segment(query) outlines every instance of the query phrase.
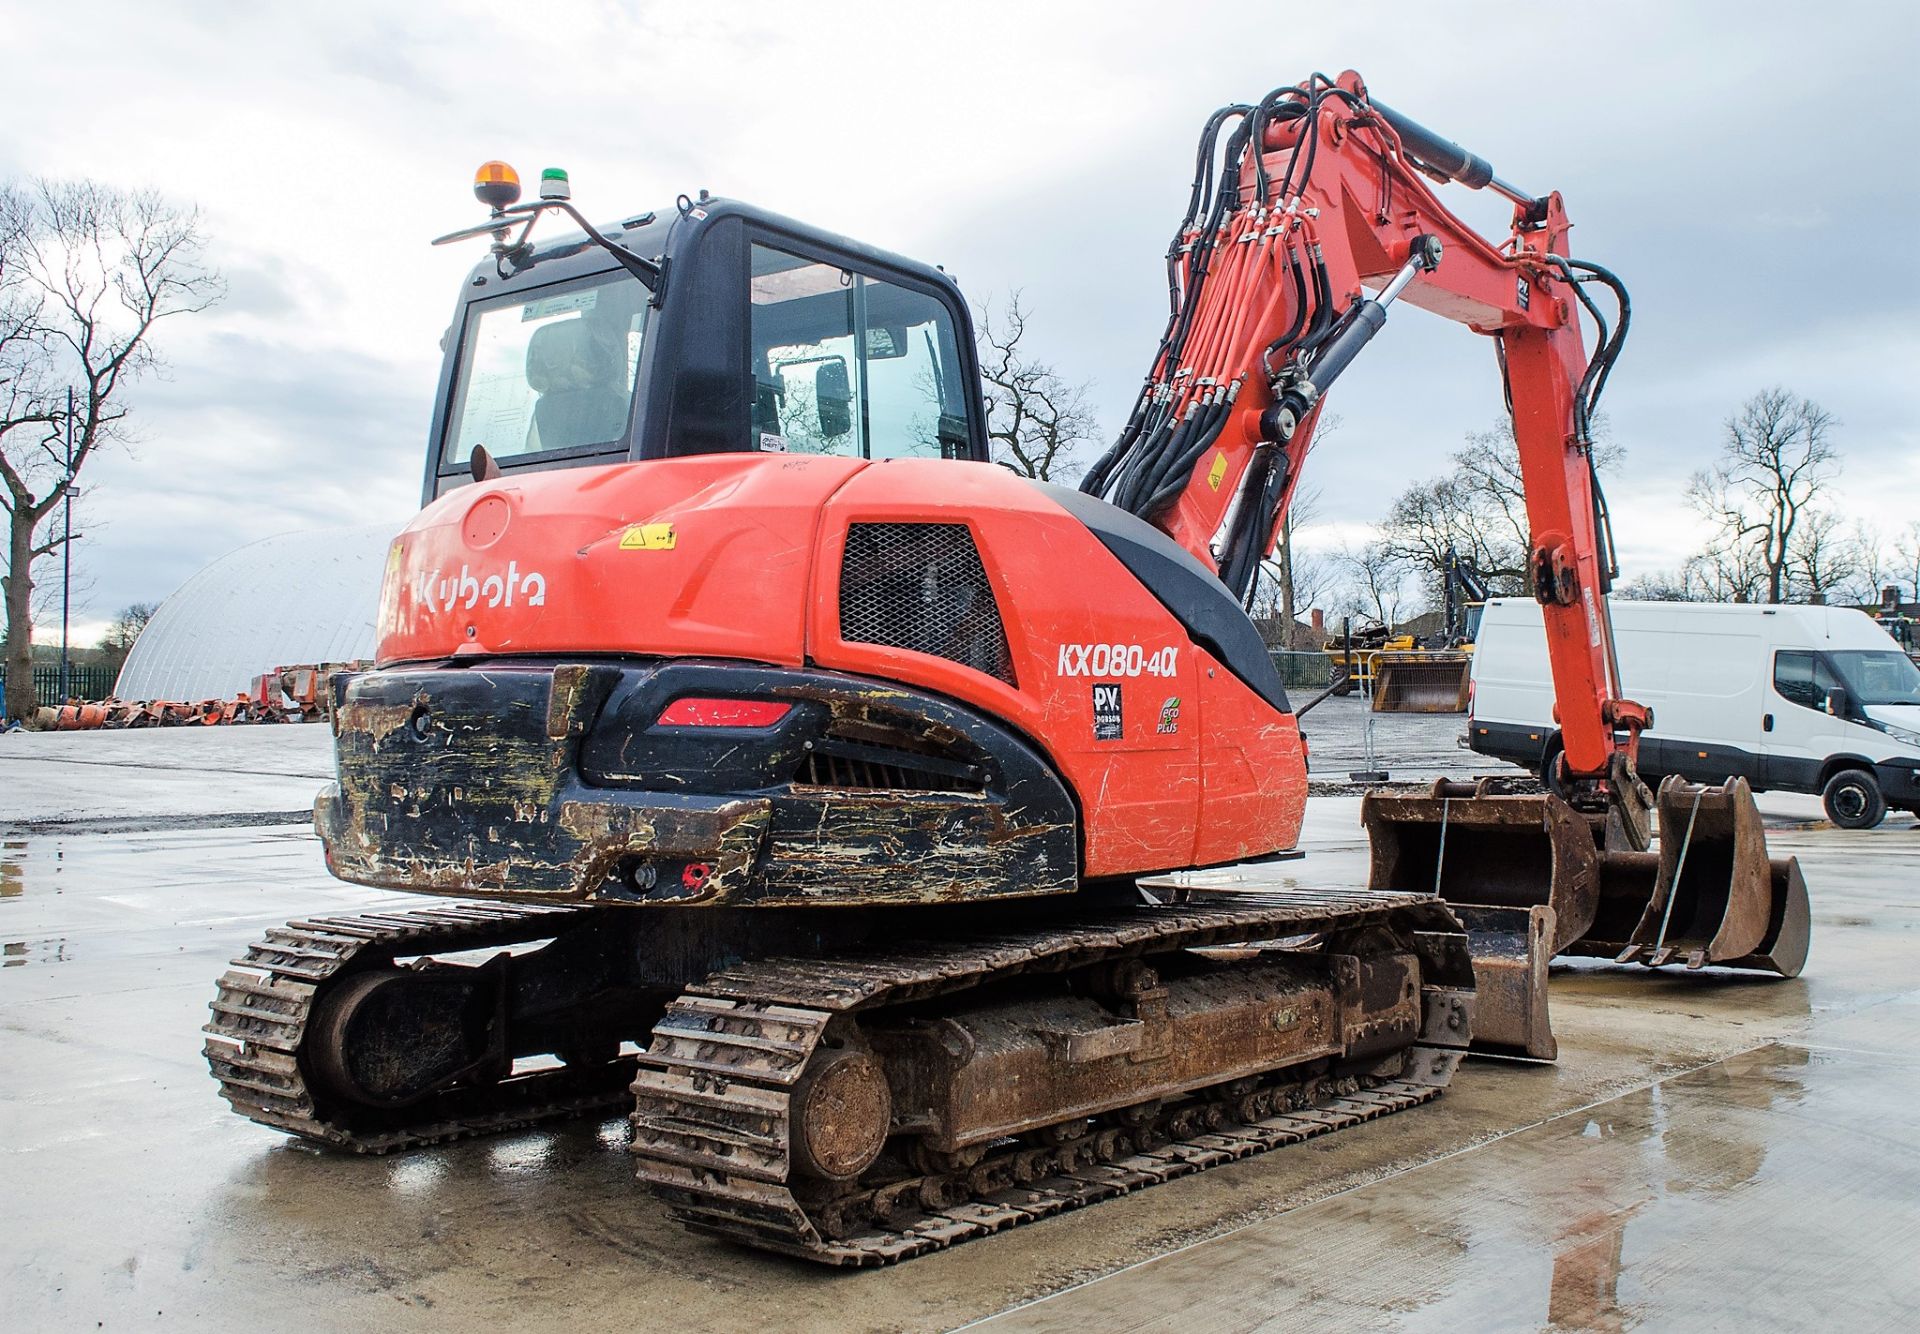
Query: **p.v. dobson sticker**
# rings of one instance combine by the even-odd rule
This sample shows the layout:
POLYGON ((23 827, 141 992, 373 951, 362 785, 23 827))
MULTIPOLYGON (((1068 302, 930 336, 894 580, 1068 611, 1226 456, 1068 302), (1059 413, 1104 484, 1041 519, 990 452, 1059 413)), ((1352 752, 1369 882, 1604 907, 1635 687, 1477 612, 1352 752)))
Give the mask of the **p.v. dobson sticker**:
POLYGON ((1099 683, 1092 686, 1092 694, 1094 718, 1094 740, 1099 741, 1121 740, 1123 736, 1122 687, 1119 683, 1099 683))

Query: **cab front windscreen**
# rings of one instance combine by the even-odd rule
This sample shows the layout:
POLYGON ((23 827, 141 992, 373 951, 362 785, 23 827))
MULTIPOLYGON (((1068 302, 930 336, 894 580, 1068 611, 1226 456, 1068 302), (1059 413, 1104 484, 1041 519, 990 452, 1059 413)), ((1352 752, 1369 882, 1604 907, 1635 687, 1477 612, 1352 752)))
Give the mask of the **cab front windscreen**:
POLYGON ((498 459, 609 447, 625 437, 648 307, 648 291, 630 275, 615 273, 476 305, 467 318, 442 458, 446 466, 467 463, 478 445, 498 459))

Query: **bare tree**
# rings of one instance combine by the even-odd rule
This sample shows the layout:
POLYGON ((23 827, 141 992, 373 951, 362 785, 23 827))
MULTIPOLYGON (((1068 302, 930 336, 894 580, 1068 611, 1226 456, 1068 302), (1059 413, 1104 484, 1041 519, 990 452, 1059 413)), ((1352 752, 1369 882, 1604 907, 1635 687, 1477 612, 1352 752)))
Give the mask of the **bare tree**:
POLYGON ((101 637, 99 647, 103 662, 117 672, 124 664, 136 642, 158 610, 157 605, 149 603, 134 603, 123 609, 101 637))
POLYGON ((1289 552, 1284 544, 1273 558, 1261 562, 1248 612, 1258 622, 1270 623, 1272 628, 1263 630, 1278 647, 1298 648, 1300 610, 1327 606, 1339 594, 1346 567, 1341 556, 1300 547, 1289 552), (1289 588, 1294 600, 1290 605, 1287 600, 1289 588), (1284 569, 1279 557, 1288 556, 1284 569))
POLYGON ((1920 520, 1910 524, 1900 538, 1896 539, 1893 549, 1897 564, 1897 576, 1905 579, 1907 591, 1915 601, 1920 602, 1920 520))
POLYGON ((1694 602, 1711 600, 1711 596, 1701 582, 1697 568, 1691 562, 1675 571, 1655 571, 1643 573, 1616 585, 1610 596, 1626 600, 1641 601, 1694 602))
POLYGON ((1309 604, 1326 580, 1326 562, 1300 550, 1294 536, 1297 528, 1307 526, 1317 510, 1320 498, 1319 488, 1296 488, 1281 521, 1271 557, 1262 561, 1256 575, 1254 598, 1256 615, 1278 616, 1285 638, 1285 647, 1291 647, 1299 609, 1304 594, 1309 604), (1312 592, 1302 589, 1303 581, 1316 585, 1312 592))
POLYGON ((1882 588, 1898 581, 1897 558, 1891 545, 1877 526, 1869 522, 1859 520, 1853 527, 1849 537, 1855 556, 1855 567, 1846 585, 1838 594, 1838 600, 1862 604, 1880 602, 1882 588))
POLYGON ((1384 540, 1374 540, 1356 549, 1343 549, 1340 558, 1346 577, 1346 584, 1336 610, 1374 621, 1391 629, 1399 623, 1405 602, 1407 565, 1384 540))
POLYGON ((1862 558, 1856 537, 1842 530, 1840 517, 1834 511, 1822 509, 1804 509, 1788 546, 1788 597, 1795 601, 1818 602, 1834 601, 1852 585, 1862 569, 1862 558))
POLYGON ((1757 583, 1750 593, 1771 603, 1783 602, 1792 591, 1795 544, 1810 507, 1839 469, 1838 453, 1831 437, 1838 421, 1813 401, 1776 386, 1752 395, 1726 423, 1722 454, 1713 467, 1694 476, 1688 491, 1689 502, 1715 525, 1715 534, 1704 554, 1714 568, 1740 584, 1757 583))
POLYGON ((0 507, 9 521, 4 583, 8 714, 30 716, 34 703, 31 662, 34 563, 56 552, 66 539, 49 522, 95 451, 127 438, 126 389, 160 364, 150 341, 160 320, 205 309, 222 295, 222 281, 200 263, 204 240, 198 210, 173 205, 151 191, 125 191, 88 181, 67 182, 0 183, 0 507))
MULTIPOLYGON (((1417 572, 1431 593, 1440 589, 1449 549, 1480 571, 1497 594, 1530 592, 1532 545, 1518 448, 1510 420, 1502 420, 1489 430, 1469 434, 1465 447, 1451 455, 1451 471, 1409 487, 1395 499, 1383 527, 1383 540, 1393 555, 1417 572)), ((1604 472, 1617 465, 1622 452, 1603 437, 1594 445, 1596 465, 1604 472)))
POLYGON ((997 459, 1021 474, 1043 480, 1067 480, 1086 466, 1073 457, 1078 446, 1095 439, 1097 426, 1086 400, 1086 386, 1066 383, 1050 365, 1034 357, 1024 345, 1032 318, 1015 290, 997 320, 989 306, 980 309, 977 332, 990 446, 997 459))

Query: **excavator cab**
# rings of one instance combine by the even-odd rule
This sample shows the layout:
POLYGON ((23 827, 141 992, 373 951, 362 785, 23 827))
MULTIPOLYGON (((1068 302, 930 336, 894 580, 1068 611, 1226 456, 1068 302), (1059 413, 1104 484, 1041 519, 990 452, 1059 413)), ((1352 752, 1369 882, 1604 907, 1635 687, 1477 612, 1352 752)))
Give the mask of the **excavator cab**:
POLYGON ((699 454, 750 451, 870 458, 986 459, 985 433, 968 309, 954 281, 939 270, 737 202, 709 199, 540 243, 503 241, 472 271, 448 332, 422 503, 472 480, 476 450, 503 474, 699 454))

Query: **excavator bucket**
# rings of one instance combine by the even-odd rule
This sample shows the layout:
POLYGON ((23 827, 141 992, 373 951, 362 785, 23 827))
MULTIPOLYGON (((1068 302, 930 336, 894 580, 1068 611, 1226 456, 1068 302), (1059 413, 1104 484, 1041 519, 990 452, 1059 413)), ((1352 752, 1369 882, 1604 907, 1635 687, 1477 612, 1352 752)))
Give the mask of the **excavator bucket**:
POLYGON ((1466 711, 1471 660, 1465 654, 1453 652, 1386 652, 1375 656, 1372 707, 1375 712, 1436 713, 1460 713, 1466 711))
POLYGON ((1602 857, 1587 821, 1556 796, 1498 795, 1484 782, 1477 786, 1440 780, 1427 796, 1368 794, 1362 801, 1362 819, 1371 843, 1370 887, 1437 893, 1451 906, 1467 932, 1478 991, 1473 1038, 1474 1050, 1552 1060, 1558 1053, 1547 1016, 1547 962, 1588 932, 1600 903, 1602 857))
POLYGON ((1593 824, 1556 796, 1500 795, 1488 780, 1474 786, 1441 780, 1427 796, 1367 795, 1361 813, 1371 844, 1370 887, 1437 892, 1466 929, 1478 990, 1473 1050, 1551 1060, 1558 1054, 1547 1015, 1547 964, 1556 955, 1596 956, 1624 963, 1710 965, 1798 976, 1806 959, 1811 925, 1806 885, 1795 858, 1769 859, 1760 816, 1745 780, 1704 787, 1670 777, 1656 797, 1658 843, 1654 851, 1602 851, 1593 824))
POLYGON ((1656 966, 1682 961, 1690 968, 1715 965, 1797 975, 1806 957, 1810 917, 1805 884, 1794 858, 1769 860, 1761 819, 1746 780, 1735 778, 1720 786, 1695 785, 1673 776, 1662 783, 1656 801, 1659 838, 1656 853, 1609 853, 1603 866, 1600 909, 1589 933, 1569 951, 1656 966))

